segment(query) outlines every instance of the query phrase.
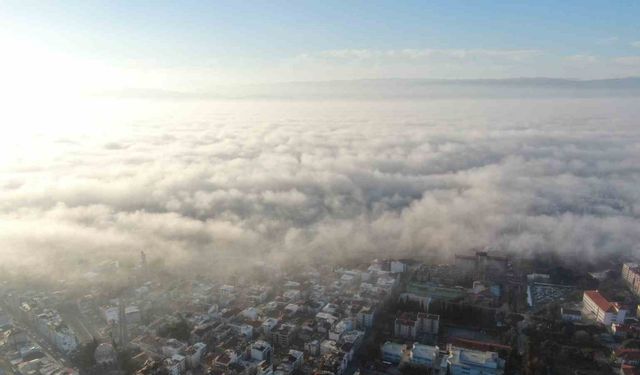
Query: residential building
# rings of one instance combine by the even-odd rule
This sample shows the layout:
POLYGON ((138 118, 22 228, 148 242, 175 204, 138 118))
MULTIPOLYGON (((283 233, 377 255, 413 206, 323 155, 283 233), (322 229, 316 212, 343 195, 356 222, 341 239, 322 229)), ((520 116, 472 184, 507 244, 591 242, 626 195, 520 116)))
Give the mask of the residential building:
POLYGON ((409 353, 409 360, 412 364, 420 366, 425 366, 430 368, 438 364, 439 349, 438 346, 433 346, 423 345, 418 343, 414 343, 410 352, 409 353))
POLYGON ((269 335, 271 333, 272 329, 278 325, 279 321, 279 320, 274 318, 268 317, 270 318, 265 319, 262 324, 261 326, 262 330, 265 335, 269 335))
POLYGON ((266 361, 259 362, 256 368, 256 375, 273 375, 274 373, 272 364, 266 361))
POLYGON ((640 265, 636 263, 624 263, 622 267, 622 277, 626 282, 629 287, 636 295, 640 295, 640 265))
POLYGON ((185 373, 186 369, 186 357, 179 354, 175 354, 169 358, 165 359, 164 363, 169 375, 181 375, 185 373))
POLYGON ((561 310, 561 316, 562 320, 567 321, 580 321, 582 318, 581 312, 579 310, 569 309, 562 307, 561 310))
POLYGON ((627 310, 621 308, 619 304, 614 302, 609 301, 596 290, 591 290, 589 291, 585 291, 583 295, 583 310, 587 316, 587 317, 595 320, 609 327, 613 323, 623 323, 626 316, 627 310))
POLYGON ((186 363, 189 368, 196 368, 200 366, 202 359, 206 353, 207 345, 201 342, 196 342, 185 350, 186 363))
POLYGON ((409 338, 416 338, 418 335, 423 334, 437 335, 439 331, 439 315, 422 313, 412 313, 406 312, 401 314, 395 319, 394 326, 394 334, 396 337, 409 338))
POLYGON ((304 344, 304 348, 305 352, 311 356, 316 356, 320 354, 320 341, 318 340, 314 340, 307 342, 304 344))
POLYGON ((394 260, 393 259, 390 263, 390 272, 393 273, 402 273, 407 271, 407 264, 404 263, 400 261, 394 260))
POLYGON ((367 306, 363 306, 357 314, 357 327, 361 329, 365 329, 373 327, 375 316, 375 309, 368 305, 367 306))
POLYGON ((294 336, 295 330, 295 326, 291 324, 280 324, 273 329, 271 335, 273 344, 278 347, 285 348, 289 347, 290 343, 294 336))
POLYGON ((491 279, 502 276, 507 271, 508 258, 501 256, 491 255, 486 251, 475 251, 475 255, 467 255, 455 254, 455 264, 462 273, 472 274, 474 279, 483 281, 487 279, 491 279))
POLYGON ((617 364, 623 365, 627 365, 636 366, 640 365, 640 349, 624 348, 620 348, 614 352, 614 356, 617 364))
POLYGON ((502 375, 504 372, 505 361, 500 358, 496 352, 482 351, 473 350, 454 347, 450 347, 446 363, 449 375, 502 375))
POLYGON ((406 346, 398 343, 386 341, 382 346, 382 359, 387 362, 395 364, 399 364, 403 360, 406 346))
POLYGON ((268 342, 262 340, 258 340, 251 345, 250 350, 250 355, 252 360, 257 361, 266 361, 267 363, 271 363, 271 359, 273 350, 271 346, 268 342))

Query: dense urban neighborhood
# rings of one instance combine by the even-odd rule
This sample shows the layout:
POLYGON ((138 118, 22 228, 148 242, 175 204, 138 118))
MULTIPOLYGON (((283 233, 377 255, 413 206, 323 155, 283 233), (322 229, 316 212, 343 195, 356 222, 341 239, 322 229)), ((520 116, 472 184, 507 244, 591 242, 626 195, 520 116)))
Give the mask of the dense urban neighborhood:
POLYGON ((628 263, 604 271, 580 273, 541 262, 514 259, 482 249, 456 255, 451 264, 429 264, 410 259, 386 259, 357 264, 329 265, 299 265, 288 267, 257 267, 249 274, 237 274, 223 281, 202 276, 176 277, 148 263, 144 252, 124 283, 104 282, 124 272, 118 262, 106 262, 86 272, 86 288, 52 285, 28 286, 17 280, 3 281, 0 320, 2 331, 2 373, 27 375, 80 374, 195 374, 274 375, 311 374, 335 375, 466 374, 640 374, 640 323, 637 316, 636 294, 640 293, 640 264, 628 263))

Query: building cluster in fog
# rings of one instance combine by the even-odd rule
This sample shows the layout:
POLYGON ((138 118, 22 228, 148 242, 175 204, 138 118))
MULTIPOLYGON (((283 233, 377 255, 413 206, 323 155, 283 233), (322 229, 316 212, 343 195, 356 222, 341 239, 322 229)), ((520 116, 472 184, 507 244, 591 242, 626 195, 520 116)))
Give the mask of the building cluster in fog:
POLYGON ((120 272, 121 264, 108 262, 88 272, 85 289, 62 280, 55 286, 26 287, 14 281, 3 282, 0 321, 2 355, 16 375, 84 374, 259 375, 397 375, 398 371, 424 371, 434 375, 467 374, 510 375, 539 366, 526 358, 547 358, 538 338, 550 336, 549 328, 562 331, 555 336, 566 348, 557 353, 566 359, 557 368, 594 367, 632 374, 640 349, 625 346, 628 340, 640 339, 640 323, 637 319, 637 264, 625 262, 620 268, 581 273, 564 269, 556 263, 539 264, 523 258, 515 259, 492 249, 476 249, 458 254, 451 263, 426 262, 408 258, 291 265, 253 268, 251 272, 203 276, 179 277, 165 272, 162 264, 148 264, 144 252, 124 282, 106 284, 96 281, 120 272), (599 345, 593 358, 612 358, 605 365, 575 354, 592 343, 599 345))

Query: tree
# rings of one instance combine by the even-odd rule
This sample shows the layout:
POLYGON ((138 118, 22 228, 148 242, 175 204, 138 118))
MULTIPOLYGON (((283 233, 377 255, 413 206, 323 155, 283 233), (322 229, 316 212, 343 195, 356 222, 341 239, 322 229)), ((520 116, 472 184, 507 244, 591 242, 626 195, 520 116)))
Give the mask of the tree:
POLYGON ((94 338, 92 341, 81 345, 77 350, 72 359, 75 364, 82 368, 89 368, 95 365, 95 359, 94 354, 98 344, 97 340, 94 338))
POLYGON ((158 331, 158 335, 165 337, 173 338, 179 340, 184 341, 188 340, 190 336, 191 328, 186 320, 180 315, 179 319, 170 322, 162 327, 158 331))
POLYGON ((621 343, 622 348, 629 349, 640 349, 640 340, 638 339, 629 339, 624 341, 623 341, 622 345, 621 343))

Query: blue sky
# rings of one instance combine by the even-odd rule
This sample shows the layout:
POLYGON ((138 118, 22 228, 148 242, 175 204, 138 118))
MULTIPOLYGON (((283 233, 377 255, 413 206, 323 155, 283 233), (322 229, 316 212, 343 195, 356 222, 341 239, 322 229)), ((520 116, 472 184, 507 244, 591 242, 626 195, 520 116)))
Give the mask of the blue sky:
POLYGON ((118 85, 179 89, 202 88, 215 83, 375 78, 469 78, 534 77, 601 78, 640 75, 640 1, 533 1, 527 2, 483 1, 330 1, 103 1, 5 1, 0 4, 0 41, 13 57, 4 70, 25 66, 55 75, 56 71, 42 62, 26 62, 22 59, 55 61, 54 66, 71 66, 85 74, 84 81, 97 74, 110 78, 105 81, 121 81, 118 85))

